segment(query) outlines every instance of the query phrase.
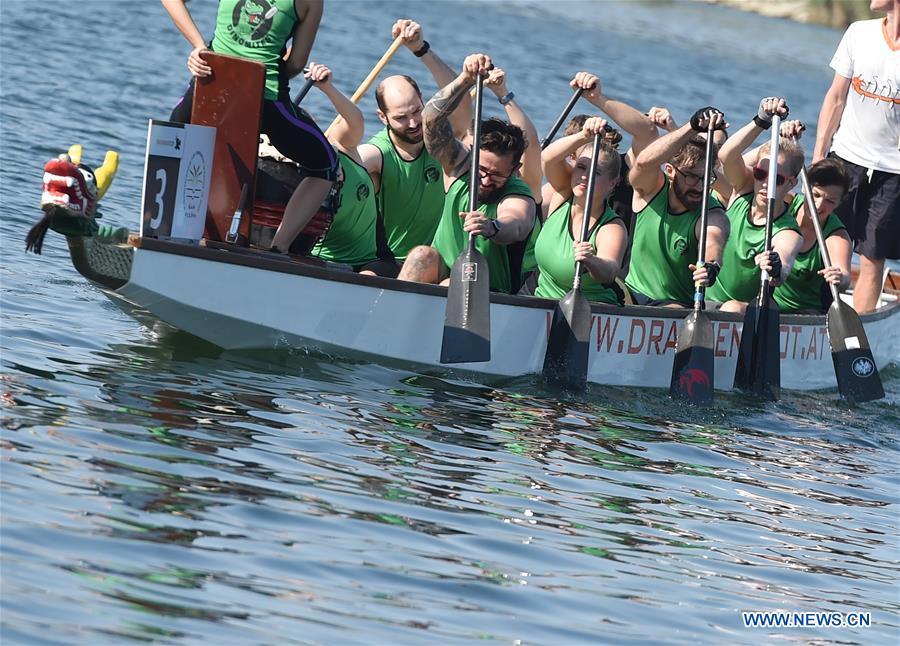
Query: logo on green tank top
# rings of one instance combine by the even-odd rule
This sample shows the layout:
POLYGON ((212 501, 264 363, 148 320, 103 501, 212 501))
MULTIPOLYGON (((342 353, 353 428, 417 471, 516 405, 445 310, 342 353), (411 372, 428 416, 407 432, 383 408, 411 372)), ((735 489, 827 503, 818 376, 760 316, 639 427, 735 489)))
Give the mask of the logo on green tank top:
POLYGON ((243 46, 256 47, 261 46, 272 26, 275 15, 278 11, 276 6, 265 0, 243 0, 237 3, 232 14, 232 23, 229 27, 229 33, 234 40, 243 46))
POLYGON ((680 257, 686 254, 688 250, 688 244, 685 238, 676 238, 673 243, 674 250, 680 257))
POLYGON ((424 176, 426 183, 434 183, 440 179, 440 172, 436 166, 430 166, 425 167, 424 176))
POLYGON ((360 183, 357 188, 356 195, 358 201, 364 201, 369 195, 369 189, 366 183, 360 183))

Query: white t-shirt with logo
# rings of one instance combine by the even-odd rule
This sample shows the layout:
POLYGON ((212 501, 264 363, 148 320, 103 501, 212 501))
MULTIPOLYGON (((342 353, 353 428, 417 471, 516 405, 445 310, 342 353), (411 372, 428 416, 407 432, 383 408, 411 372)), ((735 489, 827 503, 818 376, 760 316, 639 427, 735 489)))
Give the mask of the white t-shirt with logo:
POLYGON ((845 108, 837 131, 833 139, 832 150, 842 158, 866 168, 900 174, 900 49, 892 50, 884 30, 884 18, 853 22, 844 35, 830 64, 837 74, 851 80, 845 108))

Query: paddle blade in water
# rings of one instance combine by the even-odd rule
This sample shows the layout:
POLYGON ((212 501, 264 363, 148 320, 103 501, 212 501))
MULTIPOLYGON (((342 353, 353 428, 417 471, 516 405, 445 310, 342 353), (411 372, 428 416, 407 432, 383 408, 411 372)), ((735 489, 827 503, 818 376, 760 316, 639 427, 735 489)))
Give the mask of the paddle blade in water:
POLYGON ((483 255, 471 244, 458 258, 451 269, 440 361, 444 363, 485 362, 491 359, 490 328, 490 304, 489 271, 487 262, 483 255))
POLYGON ((714 376, 714 337, 713 326, 705 311, 695 309, 685 319, 683 327, 678 337, 678 342, 670 386, 670 394, 674 397, 687 400, 700 405, 710 405, 713 400, 714 376))
POLYGON ((734 387, 758 397, 774 401, 778 399, 780 391, 780 311, 771 294, 772 288, 767 284, 762 287, 763 294, 761 299, 752 301, 748 306, 745 314, 740 343, 734 382, 734 387))
POLYGON ((827 327, 832 350, 832 354, 839 391, 844 398, 851 402, 864 402, 883 398, 885 395, 879 373, 875 364, 866 334, 859 316, 851 306, 837 298, 832 304, 827 314, 827 327))
POLYGON ((553 314, 542 374, 545 379, 573 389, 582 390, 586 386, 588 366, 589 339, 592 322, 592 313, 589 303, 581 291, 572 289, 558 302, 553 314))

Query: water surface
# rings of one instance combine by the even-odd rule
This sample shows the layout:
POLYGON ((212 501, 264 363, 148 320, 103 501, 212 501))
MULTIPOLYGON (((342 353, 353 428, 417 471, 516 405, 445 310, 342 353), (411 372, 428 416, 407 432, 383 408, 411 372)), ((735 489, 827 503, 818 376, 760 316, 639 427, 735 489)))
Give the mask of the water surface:
MULTIPOLYGON (((186 46, 157 2, 75 2, 7 0, 2 6, 2 99, 0 103, 2 280, 2 588, 0 636, 5 643, 453 643, 478 640, 530 643, 702 642, 897 643, 898 633, 898 489, 900 372, 885 370, 887 399, 850 410, 831 393, 788 393, 775 405, 723 394, 709 411, 675 405, 659 392, 597 387, 577 398, 522 379, 494 387, 298 352, 228 353, 160 324, 145 328, 76 274, 60 237, 49 235, 42 258, 22 253, 24 232, 37 219, 41 165, 74 142, 84 143, 86 161, 99 161, 107 147, 121 151, 121 170, 103 205, 109 224, 134 226, 139 200, 147 118, 164 118, 187 82, 186 46), (868 611, 874 624, 868 628, 743 629, 743 610, 868 611)), ((334 67, 338 86, 349 94, 387 47, 392 20, 405 15, 420 19, 435 50, 456 66, 471 51, 486 50, 507 70, 510 87, 543 133, 570 96, 566 81, 580 68, 599 73, 609 94, 640 106, 667 105, 681 122, 697 107, 715 103, 738 126, 751 117, 761 96, 787 94, 794 114, 814 126, 840 32, 686 2, 329 3, 312 58, 334 67)), ((415 74, 427 95, 437 89, 417 60, 401 50, 387 71, 415 74)), ((213 23, 215 2, 189 3, 205 34, 213 23)), ((324 98, 313 91, 307 105, 325 123, 332 117, 324 98)), ((378 127, 371 95, 361 102, 371 134, 378 127)))

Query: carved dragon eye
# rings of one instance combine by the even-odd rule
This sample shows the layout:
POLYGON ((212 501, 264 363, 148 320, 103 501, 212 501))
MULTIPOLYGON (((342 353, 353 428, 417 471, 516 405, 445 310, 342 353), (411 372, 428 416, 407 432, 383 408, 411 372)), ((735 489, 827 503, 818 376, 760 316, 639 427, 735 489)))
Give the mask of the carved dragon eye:
POLYGON ((79 164, 78 169, 85 181, 87 189, 91 196, 94 197, 97 195, 98 191, 96 179, 93 170, 89 167, 83 164, 79 164))

